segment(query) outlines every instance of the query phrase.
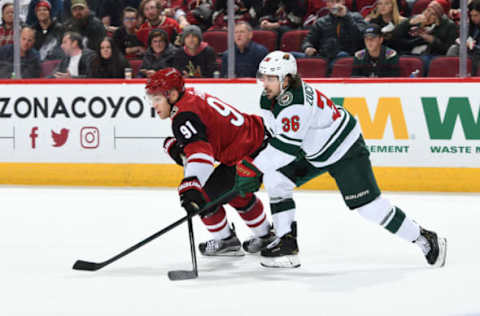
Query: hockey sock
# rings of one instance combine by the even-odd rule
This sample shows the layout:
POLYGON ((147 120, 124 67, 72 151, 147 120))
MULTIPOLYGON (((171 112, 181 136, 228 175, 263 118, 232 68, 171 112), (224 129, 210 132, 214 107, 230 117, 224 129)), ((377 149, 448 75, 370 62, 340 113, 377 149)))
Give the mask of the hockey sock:
POLYGON ((225 209, 223 207, 219 207, 219 209, 213 214, 206 217, 202 217, 201 219, 210 233, 211 233, 213 238, 218 240, 228 238, 231 234, 231 232, 226 215, 225 209))
POLYGON ((399 208, 395 206, 392 206, 388 200, 380 197, 373 201, 359 208, 358 209, 358 213, 363 217, 370 221, 380 225, 390 232, 407 241, 411 242, 417 239, 420 233, 420 228, 418 224, 406 216, 404 212, 399 208))
POLYGON ((282 199, 280 200, 276 199, 270 203, 272 215, 275 231, 276 236, 280 238, 281 237, 291 231, 291 224, 295 218, 295 204, 294 199, 288 198, 286 199, 282 199))
POLYGON ((237 209, 241 218, 242 218, 247 225, 252 231, 256 237, 264 236, 268 234, 270 225, 268 220, 262 203, 260 199, 259 199, 254 196, 253 199, 253 203, 250 203, 247 208, 243 210, 237 209))

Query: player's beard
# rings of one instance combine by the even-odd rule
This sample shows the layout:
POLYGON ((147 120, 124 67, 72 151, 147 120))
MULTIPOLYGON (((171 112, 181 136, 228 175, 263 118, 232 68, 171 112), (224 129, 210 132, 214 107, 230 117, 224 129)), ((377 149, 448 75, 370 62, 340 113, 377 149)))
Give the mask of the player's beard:
POLYGON ((273 95, 273 91, 270 89, 265 88, 265 93, 266 97, 270 100, 274 99, 277 96, 273 95))

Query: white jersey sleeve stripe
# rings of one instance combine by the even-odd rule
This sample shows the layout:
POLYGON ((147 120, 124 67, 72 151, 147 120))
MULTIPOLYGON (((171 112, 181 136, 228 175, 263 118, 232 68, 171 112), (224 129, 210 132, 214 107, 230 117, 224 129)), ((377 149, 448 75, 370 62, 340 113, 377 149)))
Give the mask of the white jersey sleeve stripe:
POLYGON ((208 179, 212 173, 214 169, 214 168, 213 164, 206 163, 200 162, 187 162, 187 163, 184 169, 184 177, 189 177, 196 176, 199 180, 199 181, 202 186, 203 187, 208 179))
POLYGON ((210 155, 202 153, 195 153, 187 157, 187 162, 193 160, 204 160, 210 162, 213 166, 214 160, 214 158, 210 155))

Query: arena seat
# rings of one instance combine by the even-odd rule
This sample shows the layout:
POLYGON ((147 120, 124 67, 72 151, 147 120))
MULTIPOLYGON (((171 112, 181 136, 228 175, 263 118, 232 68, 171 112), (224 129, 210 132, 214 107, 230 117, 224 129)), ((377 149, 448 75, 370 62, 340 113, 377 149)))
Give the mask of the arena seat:
POLYGON ((421 58, 416 56, 400 56, 399 61, 400 78, 401 77, 410 77, 414 72, 418 70, 418 73, 414 76, 419 77, 425 76, 424 75, 424 71, 423 62, 421 58))
POLYGON ((333 66, 332 71, 330 75, 330 77, 351 77, 353 66, 353 57, 343 57, 335 60, 333 66))
POLYGON ((297 63, 298 71, 302 78, 312 78, 325 77, 327 72, 328 64, 327 59, 320 58, 301 58, 297 59, 297 63))
POLYGON ((417 0, 413 3, 411 13, 412 16, 415 15, 422 13, 426 8, 432 0, 417 0))
MULTIPOLYGON (((437 56, 432 59, 429 66, 429 70, 427 76, 430 77, 459 77, 459 57, 437 56)), ((471 74, 472 70, 472 61, 469 57, 467 60, 467 74, 471 74)))
POLYGON ((140 59, 131 59, 130 61, 129 59, 130 66, 132 69, 132 77, 135 78, 139 72, 141 64, 142 64, 142 60, 140 59))
POLYGON ((228 47, 228 33, 224 31, 208 31, 203 33, 203 41, 207 42, 214 49, 217 54, 221 55, 228 47))
POLYGON ((267 48, 269 52, 276 50, 277 46, 277 33, 273 31, 263 30, 254 30, 253 32, 253 36, 252 40, 257 43, 261 44, 267 48))
POLYGON ((54 71, 57 66, 61 61, 62 60, 47 60, 41 63, 41 76, 42 78, 46 78, 52 75, 54 71))
POLYGON ((281 42, 280 47, 282 51, 290 52, 294 51, 295 52, 302 52, 301 46, 304 39, 308 33, 310 31, 306 30, 293 30, 284 33, 281 39, 281 42))

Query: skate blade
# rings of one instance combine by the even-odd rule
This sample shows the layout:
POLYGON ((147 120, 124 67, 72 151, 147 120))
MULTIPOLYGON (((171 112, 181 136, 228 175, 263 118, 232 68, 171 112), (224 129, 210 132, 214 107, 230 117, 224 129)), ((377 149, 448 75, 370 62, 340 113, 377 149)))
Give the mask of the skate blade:
POLYGON ((202 253, 203 256, 212 257, 238 257, 245 256, 245 253, 240 249, 238 250, 226 251, 224 252, 212 254, 204 254, 202 253))
POLYGON ((285 255, 287 256, 275 257, 261 257, 261 266, 269 268, 296 268, 300 267, 301 264, 298 255, 285 255))
POLYGON ((432 267, 437 268, 442 267, 444 266, 446 262, 447 248, 447 239, 445 238, 438 238, 439 252, 439 253, 438 257, 436 261, 432 266, 432 267))

